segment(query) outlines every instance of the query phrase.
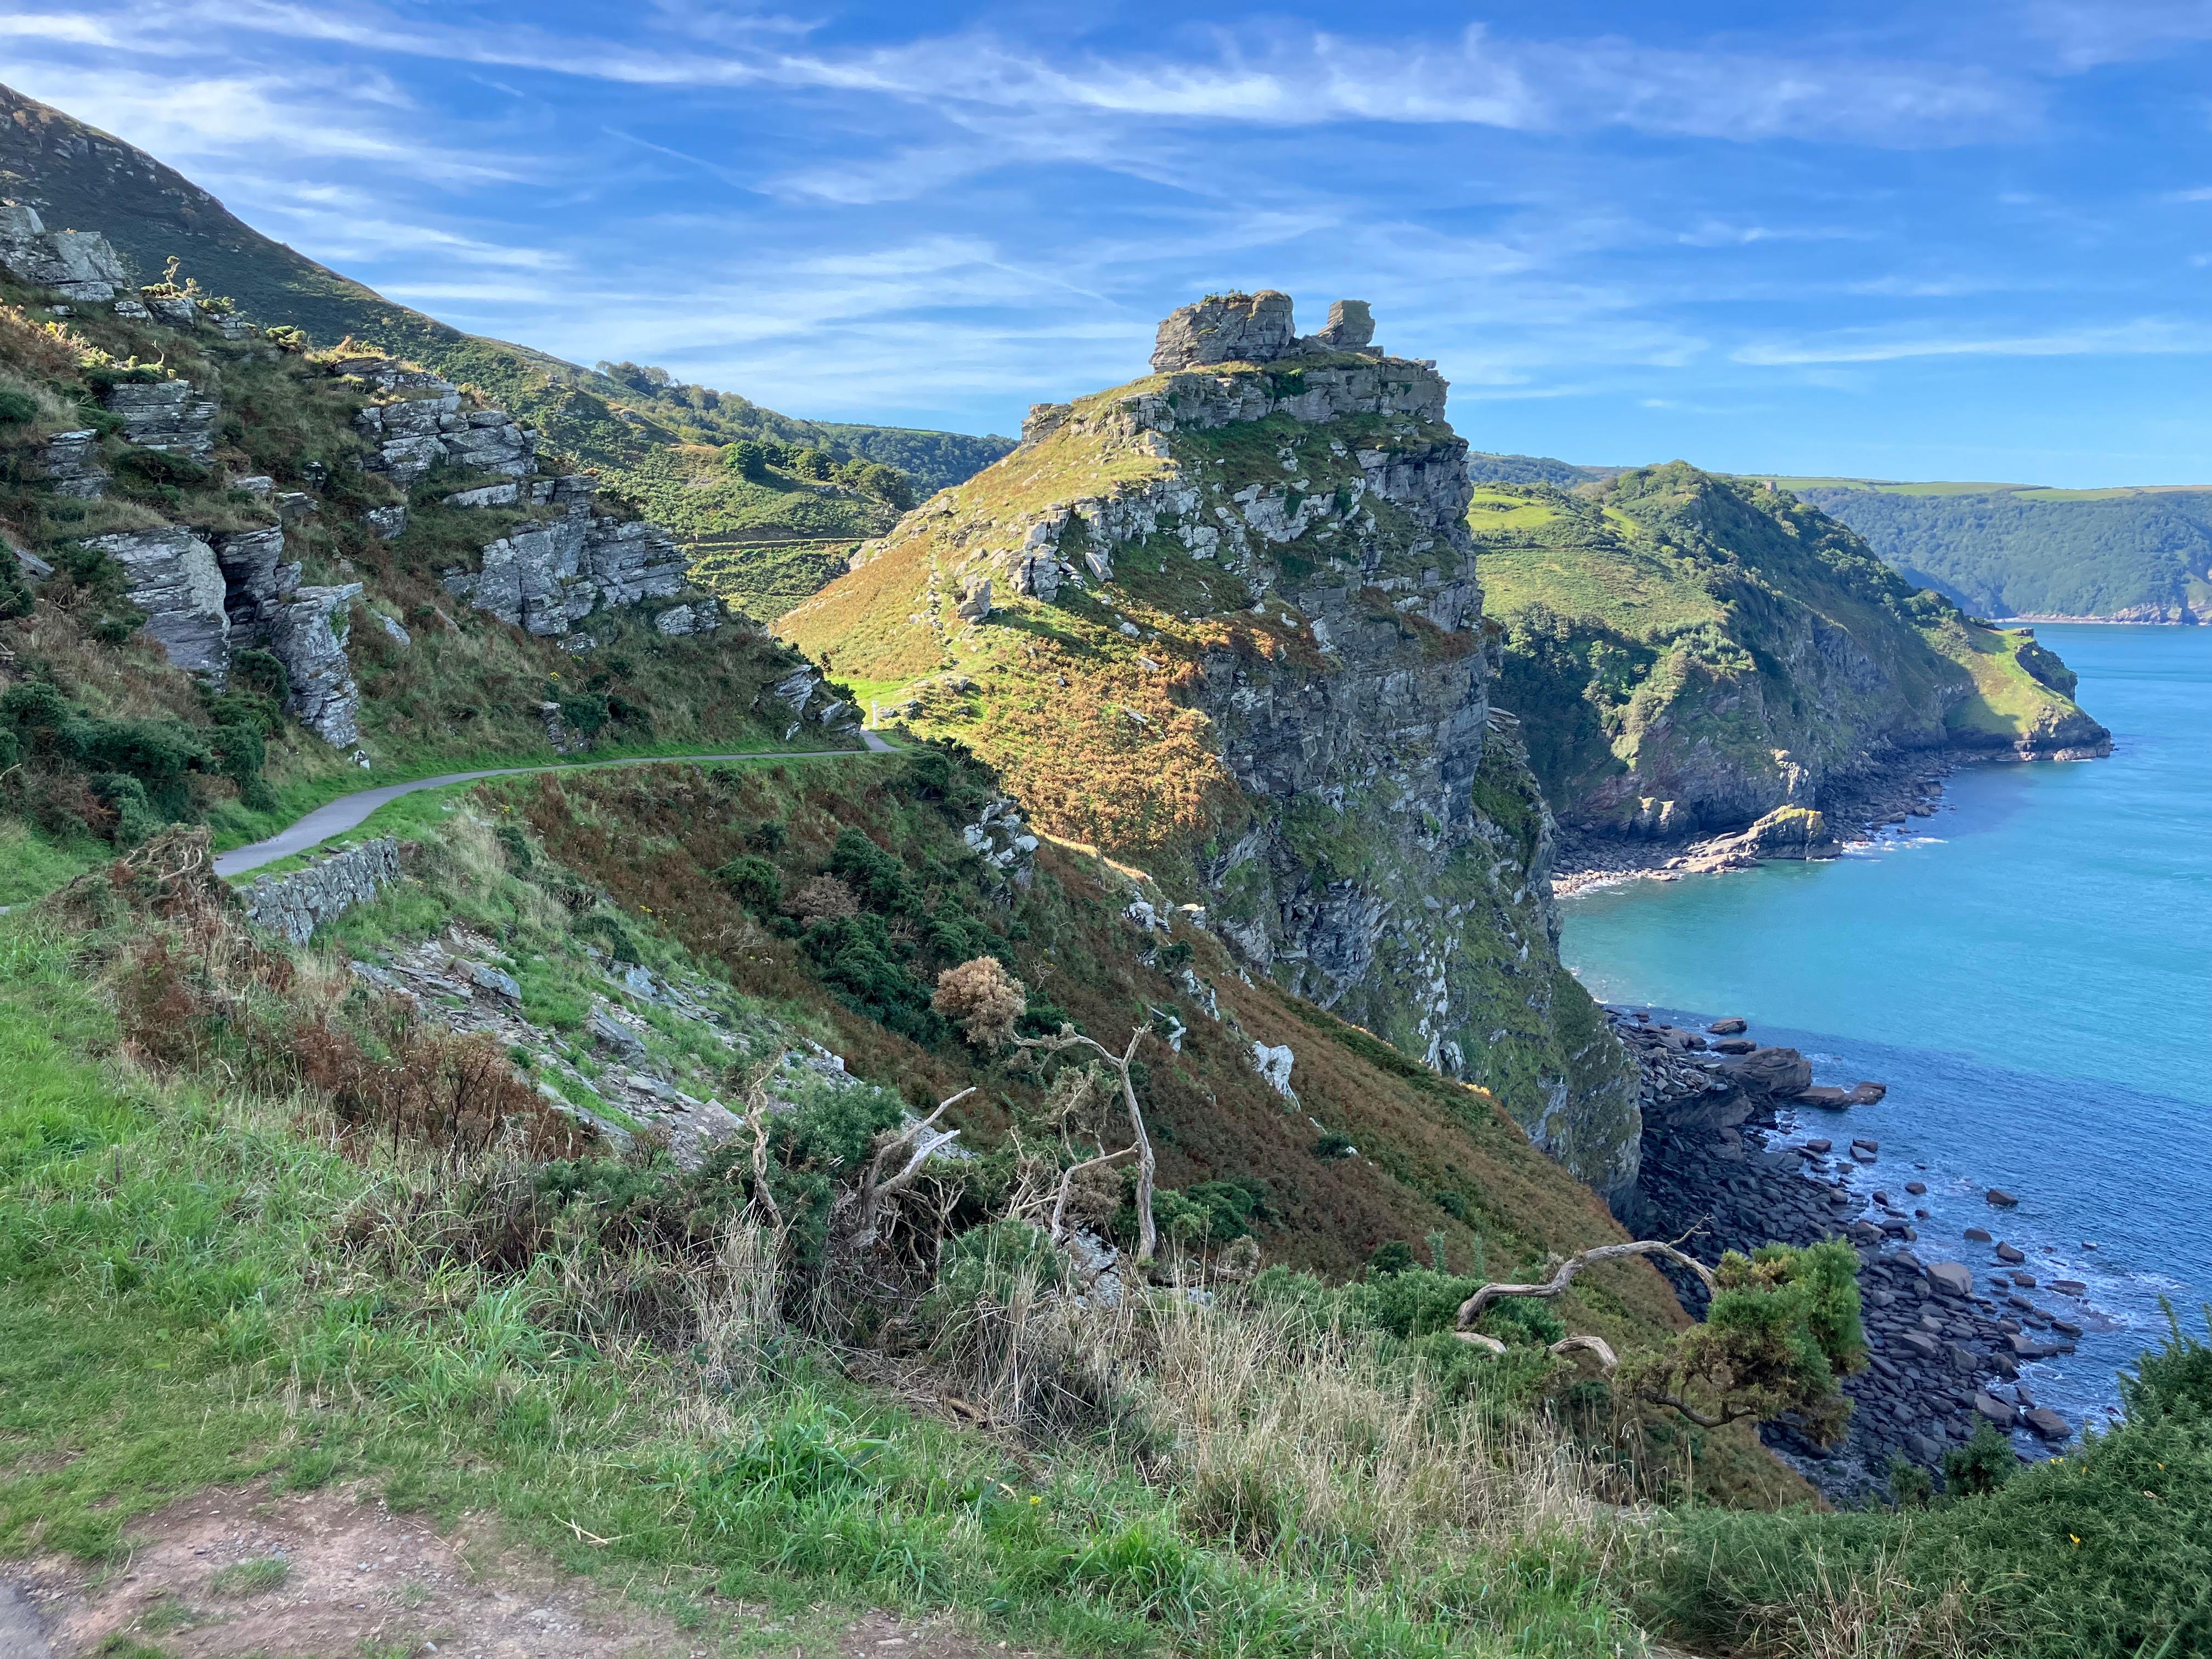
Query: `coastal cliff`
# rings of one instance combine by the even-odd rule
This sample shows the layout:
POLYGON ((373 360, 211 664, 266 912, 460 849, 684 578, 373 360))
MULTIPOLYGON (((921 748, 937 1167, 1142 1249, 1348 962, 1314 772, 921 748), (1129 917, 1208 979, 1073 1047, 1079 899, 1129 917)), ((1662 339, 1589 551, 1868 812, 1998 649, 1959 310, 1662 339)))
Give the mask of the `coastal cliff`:
POLYGON ((1498 699, 1522 717, 1534 763, 1555 812, 1578 829, 1667 841, 1739 827, 1782 809, 1819 810, 1842 791, 1915 757, 1940 753, 2071 759, 2108 753, 2111 735, 2072 702, 2073 675, 2026 629, 1996 630, 1891 571, 1849 528, 1773 486, 1721 478, 1676 462, 1559 488, 1548 483, 1481 485, 1468 511, 1490 608, 1506 630, 1498 699))
POLYGON ((1559 960, 1547 884, 1553 826, 1510 719, 1492 709, 1481 595, 1467 526, 1466 446, 1444 419, 1446 386, 1431 364, 1375 350, 1364 305, 1341 301, 1318 334, 1297 336, 1286 295, 1217 295, 1164 322, 1151 375, 1101 394, 1031 411, 1019 449, 969 482, 937 495, 856 556, 851 573, 787 616, 779 630, 862 693, 882 719, 963 742, 1001 770, 1036 826, 1145 864, 1176 895, 1198 905, 1247 966, 1449 1074, 1493 1088, 1539 1144, 1601 1192, 1622 1192, 1634 1180, 1638 1127, 1626 1056, 1559 960))

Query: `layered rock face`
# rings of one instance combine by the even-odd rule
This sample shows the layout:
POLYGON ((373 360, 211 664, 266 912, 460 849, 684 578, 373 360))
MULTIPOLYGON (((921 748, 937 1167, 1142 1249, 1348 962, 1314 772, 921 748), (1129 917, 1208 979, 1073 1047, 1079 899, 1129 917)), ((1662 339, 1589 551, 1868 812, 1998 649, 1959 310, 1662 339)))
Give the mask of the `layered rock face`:
MULTIPOLYGON (((399 368, 381 358, 357 365, 334 363, 333 372, 343 373, 374 364, 368 377, 381 394, 416 393, 366 404, 356 417, 355 427, 377 447, 365 464, 368 470, 384 471, 403 487, 414 483, 441 463, 526 478, 537 471, 538 433, 521 427, 506 411, 495 409, 464 409, 458 386, 426 372, 399 368)), ((512 491, 502 499, 508 503, 517 499, 512 491)), ((489 499, 469 505, 491 504, 489 499)))
POLYGON ((85 544, 113 558, 127 574, 127 598, 149 617, 140 630, 161 646, 173 666, 206 677, 220 690, 228 672, 231 629, 224 575, 212 548, 186 529, 168 526, 157 530, 117 533, 89 538, 85 544))
POLYGON ((114 558, 127 574, 129 600, 148 617, 140 631, 160 645, 172 666, 204 677, 218 690, 226 684, 234 650, 266 648, 284 665, 291 688, 287 710, 334 746, 350 749, 357 741, 358 689, 344 652, 349 605, 362 591, 361 584, 301 588, 300 564, 284 562, 284 533, 280 526, 217 538, 215 545, 180 526, 92 538, 86 544, 114 558))
POLYGON ((190 381, 173 380, 146 384, 121 384, 110 390, 106 400, 107 409, 120 418, 125 440, 143 447, 182 455, 198 464, 205 464, 212 453, 220 405, 198 392, 190 381))
MULTIPOLYGON (((484 547, 479 570, 450 569, 441 578, 447 590, 507 623, 544 636, 564 635, 599 609, 678 598, 688 585, 688 562, 665 529, 644 520, 619 521, 593 514, 585 501, 572 501, 565 516, 496 540, 484 547)), ((719 607, 714 599, 700 598, 662 613, 662 632, 675 635, 710 631, 720 624, 719 607)))
POLYGON ((49 230, 36 210, 27 205, 0 204, 0 264, 19 281, 52 289, 70 301, 111 301, 129 280, 114 250, 103 234, 70 230, 49 230))
MULTIPOLYGON (((933 499, 857 556, 854 573, 784 620, 785 633, 845 672, 879 679, 925 662, 898 707, 920 727, 958 735, 1004 769, 1035 823, 1182 872, 1215 928, 1257 969, 1450 1074, 1494 1087, 1538 1142, 1601 1191, 1624 1191, 1634 1179, 1638 1130, 1632 1078, 1620 1047, 1558 961, 1547 877, 1551 827, 1509 720, 1492 722, 1468 507, 1467 447, 1443 420, 1446 385, 1430 365, 1298 337, 1285 295, 1212 297, 1164 322, 1155 362, 1177 367, 1113 392, 1032 412, 1022 447, 974 481, 933 499), (1137 794, 1171 773, 1208 799, 1172 833, 1133 826, 1080 758, 1088 745, 1098 775, 1126 762, 1137 794), (1038 632, 1080 642, 1066 672, 1048 672, 1038 632), (1037 759, 1039 743, 1077 750, 1058 769, 1037 759)), ((1373 329, 1364 306, 1345 301, 1332 314, 1330 338, 1364 344, 1373 329)))

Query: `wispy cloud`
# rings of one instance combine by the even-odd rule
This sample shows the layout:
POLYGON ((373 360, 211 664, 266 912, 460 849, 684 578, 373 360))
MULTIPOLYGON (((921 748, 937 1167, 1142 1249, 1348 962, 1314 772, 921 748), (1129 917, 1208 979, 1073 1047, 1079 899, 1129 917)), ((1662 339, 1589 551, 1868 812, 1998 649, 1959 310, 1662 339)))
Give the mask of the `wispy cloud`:
POLYGON ((1188 30, 1173 53, 1042 52, 988 30, 931 35, 848 51, 802 50, 773 39, 744 39, 686 7, 620 38, 563 39, 518 21, 494 29, 426 23, 416 15, 365 5, 302 6, 279 0, 179 0, 174 5, 105 21, 111 44, 160 50, 189 27, 218 27, 459 63, 647 86, 729 88, 763 86, 877 94, 921 104, 1082 112, 1098 118, 1289 126, 1375 122, 1547 131, 1612 126, 1746 142, 1779 137, 1836 138, 1880 145, 1962 142, 2019 131, 2039 118, 2043 98, 2033 84, 1967 63, 1660 48, 1615 38, 1543 41, 1500 36, 1476 25, 1455 36, 1376 43, 1318 29, 1188 30))
POLYGON ((1964 357, 2037 357, 2125 355, 2199 355, 2212 353, 2212 325, 2159 319, 2142 319, 2118 325, 2008 336, 1964 336, 1853 334, 1747 344, 1731 354, 1734 362, 1761 367, 1882 362, 1917 358, 1964 357))

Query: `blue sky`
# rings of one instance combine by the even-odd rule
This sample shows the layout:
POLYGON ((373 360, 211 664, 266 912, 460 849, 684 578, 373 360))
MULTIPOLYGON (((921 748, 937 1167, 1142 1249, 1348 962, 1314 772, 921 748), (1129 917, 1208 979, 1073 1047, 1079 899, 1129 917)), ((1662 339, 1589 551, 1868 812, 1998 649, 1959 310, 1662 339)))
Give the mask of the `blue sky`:
POLYGON ((1716 469, 2103 483, 2212 480, 2212 0, 1914 3, 1426 5, 862 4, 763 8, 700 0, 313 0, 15 1, 0 17, 0 79, 153 150, 265 232, 446 320, 586 361, 629 357, 799 415, 1012 432, 1028 403, 1070 397, 1141 373, 1158 317, 1210 288, 1279 287, 1315 325, 1333 297, 1369 298, 1389 349, 1439 360, 1459 429, 1477 447, 1619 463, 1682 457, 1716 469))

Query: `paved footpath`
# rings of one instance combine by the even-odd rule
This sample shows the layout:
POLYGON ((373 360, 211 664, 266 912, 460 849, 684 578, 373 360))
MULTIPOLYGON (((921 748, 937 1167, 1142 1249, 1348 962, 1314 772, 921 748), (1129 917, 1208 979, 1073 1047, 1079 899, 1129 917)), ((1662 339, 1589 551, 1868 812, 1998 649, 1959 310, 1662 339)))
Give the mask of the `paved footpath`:
MULTIPOLYGON (((322 805, 268 839, 216 855, 213 865, 218 876, 235 876, 311 848, 358 825, 386 803, 419 791, 499 776, 616 767, 725 761, 814 759, 847 756, 861 751, 813 750, 695 754, 631 757, 599 762, 558 763, 457 772, 356 792, 322 805)), ((860 732, 867 752, 892 752, 896 747, 872 730, 860 732)))

